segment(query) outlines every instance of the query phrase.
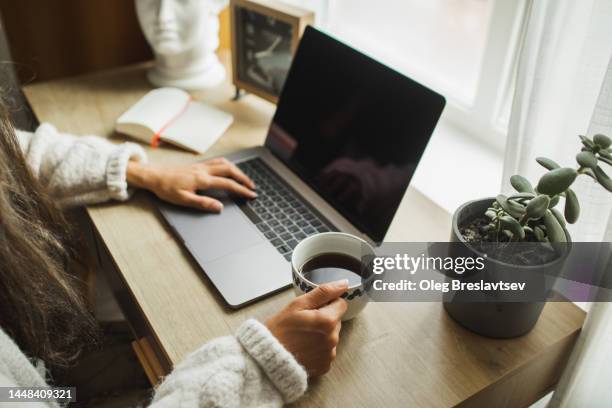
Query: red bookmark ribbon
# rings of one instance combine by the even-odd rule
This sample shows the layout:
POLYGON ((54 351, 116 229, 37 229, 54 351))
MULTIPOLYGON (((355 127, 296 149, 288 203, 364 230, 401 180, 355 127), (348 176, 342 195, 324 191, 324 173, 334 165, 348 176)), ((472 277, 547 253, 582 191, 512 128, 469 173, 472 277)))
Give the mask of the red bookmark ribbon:
POLYGON ((192 97, 189 96, 188 100, 180 111, 175 115, 156 132, 153 136, 151 140, 150 144, 152 148, 158 148, 159 144, 162 133, 172 124, 187 110, 189 106, 192 101, 192 97))

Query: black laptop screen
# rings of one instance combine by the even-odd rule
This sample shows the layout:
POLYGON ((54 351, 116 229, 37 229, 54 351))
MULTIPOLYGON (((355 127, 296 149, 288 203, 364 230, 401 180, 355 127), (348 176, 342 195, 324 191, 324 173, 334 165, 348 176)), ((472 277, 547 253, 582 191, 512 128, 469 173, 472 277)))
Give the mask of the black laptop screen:
POLYGON ((375 241, 382 241, 444 107, 445 101, 442 96, 309 26, 302 38, 286 81, 266 141, 266 146, 346 218, 375 241))

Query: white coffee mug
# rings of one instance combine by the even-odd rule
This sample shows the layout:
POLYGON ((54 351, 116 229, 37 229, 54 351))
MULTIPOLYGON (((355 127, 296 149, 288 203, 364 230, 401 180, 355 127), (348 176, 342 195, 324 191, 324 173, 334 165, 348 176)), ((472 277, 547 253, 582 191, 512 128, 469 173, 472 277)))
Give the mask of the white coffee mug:
MULTIPOLYGON (((319 284, 313 282, 304 277, 302 273, 302 267, 313 258, 325 254, 339 254, 349 256, 363 262, 364 259, 371 259, 374 255, 374 250, 365 240, 352 235, 339 232, 329 232, 313 235, 303 240, 294 248, 291 260, 293 284, 294 290, 297 296, 304 294, 319 286, 319 284)), ((348 303, 348 308, 341 321, 350 320, 365 308, 369 300, 367 289, 371 283, 373 276, 371 269, 364 265, 361 270, 368 275, 363 276, 360 283, 349 286, 348 291, 341 295, 348 303)))

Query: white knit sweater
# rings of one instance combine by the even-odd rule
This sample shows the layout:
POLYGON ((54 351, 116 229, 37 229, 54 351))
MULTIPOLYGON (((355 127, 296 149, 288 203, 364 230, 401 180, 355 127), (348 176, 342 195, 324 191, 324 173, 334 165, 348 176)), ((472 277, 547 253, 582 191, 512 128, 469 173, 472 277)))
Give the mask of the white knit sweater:
MULTIPOLYGON (((235 335, 214 339, 187 356, 157 388, 151 406, 156 407, 277 407, 296 400, 305 392, 307 385, 307 374, 295 359, 261 323, 252 319, 244 322, 235 335)), ((33 133, 17 131, 17 136, 27 161, 35 175, 62 205, 69 206, 102 202, 110 199, 125 200, 129 197, 126 175, 127 162, 131 159, 144 161, 147 157, 141 147, 131 143, 116 145, 95 136, 78 137, 60 133, 51 125, 43 124, 33 133)), ((47 385, 43 374, 37 370, 8 335, 0 327, 0 387, 13 386, 30 387, 47 385)), ((30 405, 20 404, 19 407, 34 406, 56 407, 55 403, 38 403, 30 405)), ((4 407, 5 403, 0 402, 0 407, 4 407)))

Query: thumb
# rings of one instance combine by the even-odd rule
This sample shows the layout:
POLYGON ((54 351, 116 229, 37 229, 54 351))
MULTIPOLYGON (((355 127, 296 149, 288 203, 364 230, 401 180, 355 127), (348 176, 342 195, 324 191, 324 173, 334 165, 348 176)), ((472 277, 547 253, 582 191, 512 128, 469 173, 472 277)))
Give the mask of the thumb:
POLYGON ((300 309, 316 309, 327 304, 332 301, 340 297, 348 288, 348 279, 344 279, 338 281, 327 283, 319 286, 313 290, 297 298, 295 302, 300 309))

